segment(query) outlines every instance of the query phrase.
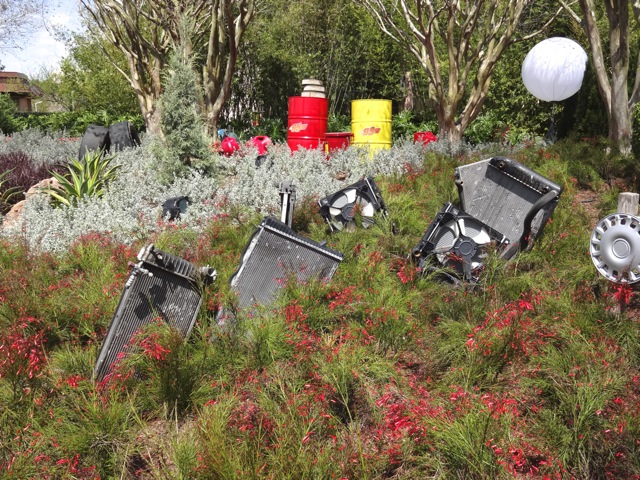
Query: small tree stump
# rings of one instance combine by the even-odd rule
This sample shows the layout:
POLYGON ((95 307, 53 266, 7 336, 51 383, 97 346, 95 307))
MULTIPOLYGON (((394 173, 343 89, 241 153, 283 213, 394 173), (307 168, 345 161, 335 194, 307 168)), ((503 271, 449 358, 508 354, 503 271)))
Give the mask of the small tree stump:
POLYGON ((617 213, 622 213, 635 216, 638 214, 638 209, 640 198, 640 194, 636 193, 627 192, 619 193, 618 202, 617 213))

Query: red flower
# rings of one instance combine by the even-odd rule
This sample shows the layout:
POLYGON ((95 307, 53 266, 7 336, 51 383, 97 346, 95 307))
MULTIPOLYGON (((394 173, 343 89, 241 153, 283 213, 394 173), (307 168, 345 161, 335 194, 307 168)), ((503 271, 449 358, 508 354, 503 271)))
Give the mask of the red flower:
POLYGON ((628 304, 630 300, 633 293, 631 286, 627 283, 623 283, 614 287, 614 291, 613 295, 615 299, 619 302, 624 305, 628 304))

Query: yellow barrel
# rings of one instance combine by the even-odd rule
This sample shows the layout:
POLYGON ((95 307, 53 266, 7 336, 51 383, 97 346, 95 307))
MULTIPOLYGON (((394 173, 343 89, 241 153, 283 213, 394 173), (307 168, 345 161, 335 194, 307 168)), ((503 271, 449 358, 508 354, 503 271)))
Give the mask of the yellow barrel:
POLYGON ((392 139, 392 100, 374 99, 353 100, 351 106, 351 125, 353 136, 352 144, 356 146, 367 147, 373 152, 380 149, 387 149, 391 147, 392 139))

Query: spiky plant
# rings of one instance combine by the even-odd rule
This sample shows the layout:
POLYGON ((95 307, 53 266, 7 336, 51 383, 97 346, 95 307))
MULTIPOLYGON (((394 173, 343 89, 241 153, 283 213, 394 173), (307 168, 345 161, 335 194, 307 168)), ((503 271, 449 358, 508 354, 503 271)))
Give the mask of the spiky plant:
POLYGON ((114 156, 105 157, 103 151, 88 152, 81 160, 72 160, 67 166, 68 172, 62 174, 51 171, 52 175, 59 182, 59 186, 42 189, 53 198, 53 203, 57 206, 61 205, 76 206, 81 198, 94 196, 100 197, 106 192, 107 184, 116 177, 117 171, 122 165, 111 165, 114 156))
POLYGON ((11 199, 19 193, 19 189, 15 187, 5 188, 5 184, 8 184, 7 177, 11 173, 12 169, 0 173, 0 213, 1 213, 9 208, 8 205, 11 199))

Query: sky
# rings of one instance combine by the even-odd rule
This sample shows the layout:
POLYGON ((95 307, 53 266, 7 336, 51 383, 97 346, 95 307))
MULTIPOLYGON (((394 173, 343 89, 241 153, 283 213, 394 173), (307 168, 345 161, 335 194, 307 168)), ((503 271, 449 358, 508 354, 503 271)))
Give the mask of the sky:
POLYGON ((5 71, 14 71, 26 74, 31 77, 37 76, 43 69, 54 70, 58 67, 60 60, 68 53, 63 43, 56 40, 52 35, 55 27, 75 31, 80 31, 80 17, 78 12, 79 4, 77 0, 61 0, 49 1, 45 0, 51 10, 46 20, 46 24, 26 39, 20 49, 5 51, 0 50, 0 61, 5 67, 5 71))

